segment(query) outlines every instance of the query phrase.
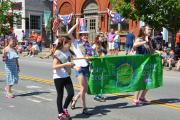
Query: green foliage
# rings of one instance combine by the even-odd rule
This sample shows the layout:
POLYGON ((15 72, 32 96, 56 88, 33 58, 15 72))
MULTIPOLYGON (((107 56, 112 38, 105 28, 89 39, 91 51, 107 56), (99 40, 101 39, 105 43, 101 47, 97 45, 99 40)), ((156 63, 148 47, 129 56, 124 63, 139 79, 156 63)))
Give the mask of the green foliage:
POLYGON ((130 0, 111 0, 112 5, 113 3, 113 8, 123 16, 123 17, 132 19, 133 20, 137 21, 141 20, 148 24, 152 27, 156 29, 159 29, 163 27, 167 28, 170 31, 178 31, 180 28, 180 0, 134 0, 134 2, 133 2, 130 0))
POLYGON ((9 0, 1 0, 0 5, 0 35, 4 35, 8 34, 11 27, 12 26, 18 22, 21 21, 21 15, 17 13, 13 13, 11 12, 12 10, 12 5, 13 5, 11 1, 9 0), (13 20, 16 18, 16 21, 13 20))

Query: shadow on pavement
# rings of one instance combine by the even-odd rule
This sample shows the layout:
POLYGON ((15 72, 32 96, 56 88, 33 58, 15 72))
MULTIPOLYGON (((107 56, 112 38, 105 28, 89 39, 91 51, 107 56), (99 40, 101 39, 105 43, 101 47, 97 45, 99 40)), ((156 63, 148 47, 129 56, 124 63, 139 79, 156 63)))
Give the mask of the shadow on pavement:
POLYGON ((50 92, 28 92, 30 93, 18 94, 17 93, 16 97, 23 97, 30 96, 43 94, 48 93, 52 93, 50 92))
POLYGON ((163 98, 165 99, 160 99, 151 101, 152 104, 156 104, 157 103, 158 105, 158 101, 160 103, 179 103, 180 101, 180 99, 176 98, 163 98))
POLYGON ((124 98, 129 97, 134 95, 118 95, 116 96, 112 96, 108 97, 110 96, 106 97, 106 100, 116 100, 122 98, 124 98))
POLYGON ((0 82, 5 82, 5 79, 0 79, 0 82))
POLYGON ((166 98, 162 99, 154 100, 150 101, 150 103, 146 103, 139 105, 135 105, 125 106, 122 108, 132 108, 141 107, 149 105, 163 104, 165 104, 170 103, 168 104, 175 103, 179 103, 180 101, 180 99, 176 98, 166 98))
POLYGON ((110 108, 111 109, 115 109, 122 108, 122 107, 127 105, 128 104, 126 101, 125 103, 121 103, 113 104, 105 105, 97 106, 93 108, 89 108, 89 112, 93 115, 86 115, 79 113, 81 114, 75 114, 77 115, 70 117, 73 118, 89 118, 89 117, 97 115, 102 116, 103 115, 107 115, 108 112, 111 112, 110 108))

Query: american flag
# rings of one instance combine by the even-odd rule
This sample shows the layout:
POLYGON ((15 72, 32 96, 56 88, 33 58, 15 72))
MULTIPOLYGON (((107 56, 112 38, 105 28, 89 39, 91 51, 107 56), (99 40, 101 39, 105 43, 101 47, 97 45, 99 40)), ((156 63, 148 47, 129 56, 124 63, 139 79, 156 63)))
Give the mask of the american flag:
POLYGON ((112 12, 112 11, 108 9, 108 14, 110 17, 112 21, 112 22, 118 24, 116 23, 120 23, 125 19, 123 18, 122 18, 120 14, 116 12, 112 12))
POLYGON ((73 14, 72 13, 68 15, 61 15, 59 16, 62 23, 66 26, 71 22, 73 14))
POLYGON ((52 29, 54 33, 56 33, 60 27, 60 21, 57 16, 56 18, 55 16, 54 22, 53 20, 53 25, 52 29))
POLYGON ((55 16, 58 16, 58 0, 53 0, 53 12, 55 16))
POLYGON ((53 0, 53 11, 55 18, 53 22, 53 27, 52 28, 53 32, 55 32, 56 33, 60 27, 59 28, 60 24, 60 21, 58 17, 58 11, 59 13, 58 9, 59 11, 58 6, 58 0, 53 0))

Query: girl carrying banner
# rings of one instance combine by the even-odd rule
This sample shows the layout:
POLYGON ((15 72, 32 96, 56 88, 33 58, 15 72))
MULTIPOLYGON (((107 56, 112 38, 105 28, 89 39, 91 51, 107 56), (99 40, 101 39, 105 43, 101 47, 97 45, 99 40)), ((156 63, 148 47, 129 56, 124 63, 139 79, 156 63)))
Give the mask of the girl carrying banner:
MULTIPOLYGON (((95 39, 95 41, 92 47, 94 50, 94 56, 101 57, 106 55, 107 54, 107 50, 103 47, 102 42, 99 40, 101 40, 100 35, 97 35, 95 39)), ((102 102, 105 102, 106 101, 104 96, 102 94, 101 92, 101 94, 97 94, 94 98, 94 100, 102 102)))
POLYGON ((70 119, 70 116, 67 109, 69 104, 70 104, 74 95, 74 91, 72 82, 70 77, 71 69, 74 65, 74 63, 70 61, 71 55, 70 49, 71 41, 69 37, 65 36, 66 37, 61 37, 55 42, 56 44, 56 46, 53 61, 53 77, 55 85, 57 92, 57 104, 59 116, 58 114, 58 120, 65 120, 70 119), (65 87, 67 91, 67 96, 64 105, 62 105, 64 90, 65 87))
MULTIPOLYGON (((70 35, 72 42, 72 49, 75 54, 77 58, 85 58, 92 55, 93 50, 88 41, 88 33, 86 24, 85 19, 82 18, 80 19, 77 18, 76 20, 76 24, 68 31, 69 36, 70 35), (80 22, 80 30, 79 35, 80 39, 75 39, 72 33, 74 30, 79 24, 80 22)), ((87 109, 85 97, 87 92, 87 85, 89 74, 89 64, 87 60, 86 59, 82 59, 80 60, 74 60, 76 73, 76 76, 79 82, 80 86, 80 91, 74 98, 72 102, 71 107, 73 109, 75 109, 75 104, 80 97, 82 102, 83 108, 82 114, 89 115, 91 115, 92 114, 88 112, 87 109)))
MULTIPOLYGON (((145 55, 148 54, 152 54, 154 51, 154 49, 153 49, 150 37, 151 33, 151 28, 150 30, 149 26, 145 25, 147 26, 143 26, 140 30, 138 37, 135 41, 134 45, 133 46, 133 50, 137 51, 136 52, 136 54, 141 54, 145 55)), ((147 103, 149 102, 145 97, 148 91, 149 90, 142 90, 144 91, 139 91, 135 94, 133 102, 135 105, 139 105, 141 103, 147 103)))

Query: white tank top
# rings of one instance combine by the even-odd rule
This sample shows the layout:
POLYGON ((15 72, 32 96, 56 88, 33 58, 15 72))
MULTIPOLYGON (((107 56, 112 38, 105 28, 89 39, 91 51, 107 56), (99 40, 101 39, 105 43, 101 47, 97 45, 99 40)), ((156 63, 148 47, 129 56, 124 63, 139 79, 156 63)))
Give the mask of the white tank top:
MULTIPOLYGON (((77 40, 74 40, 72 44, 73 50, 77 58, 81 58, 85 57, 82 52, 80 48, 79 44, 77 40)), ((76 66, 83 67, 87 67, 88 65, 87 61, 85 59, 83 60, 76 60, 72 61, 74 62, 76 66)))
MULTIPOLYGON (((69 51, 64 53, 65 52, 59 51, 61 50, 56 50, 54 54, 62 63, 65 63, 69 62, 69 59, 71 55, 69 51)), ((69 75, 65 68, 61 68, 57 69, 53 69, 53 79, 61 78, 65 78, 69 77, 69 75)))

